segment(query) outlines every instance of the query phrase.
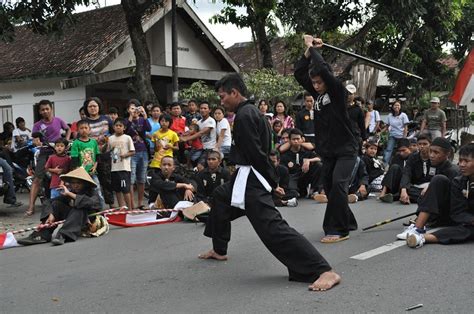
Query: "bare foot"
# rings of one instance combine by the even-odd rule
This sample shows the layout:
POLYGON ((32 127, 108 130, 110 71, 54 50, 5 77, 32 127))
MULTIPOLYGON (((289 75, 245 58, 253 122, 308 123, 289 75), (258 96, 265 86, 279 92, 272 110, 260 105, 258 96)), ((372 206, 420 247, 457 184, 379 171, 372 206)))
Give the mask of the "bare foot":
POLYGON ((336 273, 332 271, 322 273, 319 278, 311 285, 307 288, 311 291, 325 291, 330 289, 341 282, 341 277, 336 273))
POLYGON ((211 250, 207 252, 199 255, 198 258, 203 259, 214 259, 220 261, 225 261, 227 260, 227 256, 225 255, 221 255, 215 252, 214 250, 211 250))
POLYGON ((33 209, 29 209, 25 211, 24 215, 25 217, 29 217, 33 215, 34 215, 35 210, 33 209))

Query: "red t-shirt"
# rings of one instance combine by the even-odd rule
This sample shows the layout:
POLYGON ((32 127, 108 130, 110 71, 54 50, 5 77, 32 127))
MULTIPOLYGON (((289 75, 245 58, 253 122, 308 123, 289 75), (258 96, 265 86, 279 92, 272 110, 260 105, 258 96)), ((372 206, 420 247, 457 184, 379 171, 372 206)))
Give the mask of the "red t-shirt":
POLYGON ((185 132, 186 120, 185 118, 181 116, 179 117, 172 116, 173 123, 172 124, 170 128, 170 129, 174 131, 179 135, 183 134, 185 132))
MULTIPOLYGON (((52 154, 48 159, 46 164, 45 165, 45 169, 47 170, 51 168, 55 168, 58 167, 63 170, 61 174, 65 174, 70 171, 69 170, 71 162, 71 157, 67 155, 61 156, 59 156, 55 154, 52 154)), ((51 178, 50 189, 57 188, 59 185, 61 181, 59 175, 51 173, 51 178)))

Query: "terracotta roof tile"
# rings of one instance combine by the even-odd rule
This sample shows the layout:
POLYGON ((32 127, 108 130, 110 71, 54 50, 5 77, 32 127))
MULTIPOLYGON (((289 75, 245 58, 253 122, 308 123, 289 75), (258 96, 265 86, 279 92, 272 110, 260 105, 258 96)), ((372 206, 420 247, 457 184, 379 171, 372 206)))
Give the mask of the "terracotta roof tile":
POLYGON ((14 42, 10 43, 0 42, 0 80, 8 80, 29 77, 42 77, 72 74, 77 73, 92 72, 96 63, 111 52, 117 44, 128 36, 128 32, 123 11, 120 5, 116 5, 76 14, 76 24, 68 27, 64 31, 64 36, 60 38, 55 38, 51 36, 45 36, 36 34, 24 26, 16 28, 16 37, 14 42))

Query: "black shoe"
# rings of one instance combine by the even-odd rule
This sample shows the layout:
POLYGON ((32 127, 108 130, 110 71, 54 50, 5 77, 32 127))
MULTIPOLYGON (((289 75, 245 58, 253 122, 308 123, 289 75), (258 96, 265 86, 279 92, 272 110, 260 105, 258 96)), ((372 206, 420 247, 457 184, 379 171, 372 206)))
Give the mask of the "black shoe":
POLYGON ((47 243, 48 241, 44 239, 37 233, 33 232, 32 234, 27 237, 23 238, 18 240, 17 243, 25 246, 39 244, 47 243))
POLYGON ((64 245, 63 244, 65 243, 65 239, 61 234, 57 234, 57 236, 51 241, 54 246, 64 245))
POLYGON ((380 201, 384 202, 385 203, 393 203, 394 199, 393 198, 393 194, 389 193, 385 194, 384 196, 380 197, 379 196, 380 201))

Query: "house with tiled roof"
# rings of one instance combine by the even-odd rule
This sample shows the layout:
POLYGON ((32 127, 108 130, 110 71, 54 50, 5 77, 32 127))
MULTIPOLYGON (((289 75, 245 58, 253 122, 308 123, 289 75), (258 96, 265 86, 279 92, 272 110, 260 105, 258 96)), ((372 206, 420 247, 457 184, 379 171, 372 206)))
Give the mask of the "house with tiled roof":
MULTIPOLYGON (((30 126, 38 118, 33 106, 42 99, 48 99, 54 102, 54 110, 56 115, 70 122, 78 119, 78 111, 87 97, 96 96, 103 100, 106 108, 112 106, 122 107, 135 94, 130 89, 129 79, 133 76, 135 59, 122 6, 116 5, 76 14, 75 24, 65 29, 62 37, 58 38, 36 34, 24 26, 17 26, 15 42, 7 43, 0 42, 0 125, 22 115, 30 126)), ((198 80, 214 82, 226 74, 238 71, 238 67, 225 50, 185 1, 178 0, 178 72, 180 88, 198 80)), ((152 84, 161 103, 171 102, 172 94, 171 67, 171 1, 167 1, 164 6, 146 15, 142 21, 151 56, 152 84)))

